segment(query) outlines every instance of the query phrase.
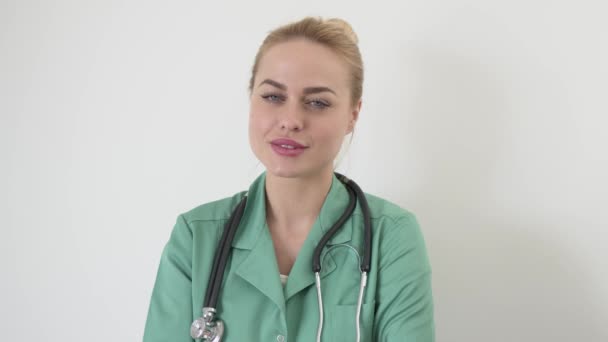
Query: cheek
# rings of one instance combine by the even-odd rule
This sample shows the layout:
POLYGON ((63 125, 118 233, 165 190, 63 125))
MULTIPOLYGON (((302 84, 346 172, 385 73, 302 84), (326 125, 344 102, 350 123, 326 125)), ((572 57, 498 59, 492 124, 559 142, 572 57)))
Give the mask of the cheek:
POLYGON ((331 113, 326 121, 320 126, 324 128, 323 130, 323 134, 330 137, 329 138, 333 137, 333 139, 338 139, 338 137, 343 137, 348 127, 348 121, 343 113, 331 113))
POLYGON ((320 126, 318 131, 317 139, 322 140, 324 144, 330 148, 332 153, 337 153, 342 146, 348 125, 349 124, 342 119, 337 120, 332 120, 332 122, 328 122, 320 126))
POLYGON ((255 155, 260 158, 259 154, 264 143, 265 131, 261 122, 260 121, 260 116, 252 112, 249 116, 249 143, 255 155))
POLYGON ((339 124, 335 123, 334 125, 323 125, 323 129, 318 131, 317 139, 327 146, 334 150, 339 147, 340 147, 342 143, 343 137, 339 132, 341 132, 341 127, 337 130, 339 124))
POLYGON ((249 130, 250 138, 256 140, 262 139, 272 125, 272 121, 270 116, 264 114, 259 105, 253 104, 253 102, 250 109, 249 118, 249 130))

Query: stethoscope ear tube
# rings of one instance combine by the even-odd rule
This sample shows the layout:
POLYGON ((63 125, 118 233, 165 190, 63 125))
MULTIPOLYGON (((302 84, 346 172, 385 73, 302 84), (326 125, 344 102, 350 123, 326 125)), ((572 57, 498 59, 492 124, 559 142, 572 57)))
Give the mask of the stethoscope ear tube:
MULTIPOLYGON (((231 251, 231 245, 245 210, 247 199, 247 194, 245 194, 227 221, 214 257, 204 300, 203 311, 203 316, 193 322, 191 328, 191 336, 195 339, 201 338, 213 342, 219 342, 224 332, 224 323, 220 320, 215 321, 215 316, 219 294, 227 261, 231 251)), ((369 206, 364 193, 356 183, 339 173, 335 173, 338 179, 346 186, 349 196, 349 202, 344 212, 338 220, 321 239, 313 253, 313 271, 317 279, 317 285, 319 298, 320 322, 317 340, 319 340, 322 329, 323 306, 322 302, 319 273, 321 269, 321 253, 328 242, 351 216, 356 207, 357 201, 360 201, 364 223, 364 245, 363 256, 360 261, 362 280, 358 301, 357 324, 357 340, 359 340, 359 318, 364 288, 367 282, 367 274, 371 267, 371 249, 372 245, 371 216, 369 212, 369 206)))
POLYGON ((369 273, 371 266, 372 242, 371 219, 369 207, 366 197, 363 192, 361 188, 354 182, 351 179, 348 183, 353 189, 356 193, 362 209, 364 224, 364 240, 365 246, 361 263, 361 272, 369 273))
POLYGON ((230 250, 230 246, 232 242, 239 224, 245 208, 247 200, 247 195, 245 195, 231 215, 226 225, 214 257, 214 260, 208 284, 210 284, 207 289, 204 301, 204 307, 211 308, 216 308, 217 300, 227 260, 230 250))
POLYGON ((334 236, 344 223, 350 216, 354 210, 356 206, 356 198, 352 190, 347 186, 348 191, 349 195, 349 203, 346 209, 342 215, 338 220, 321 239, 317 245, 313 253, 313 257, 312 266, 313 273, 319 273, 321 269, 321 254, 328 241, 334 236))
MULTIPOLYGON (((223 230, 221 238, 217 247, 212 265, 208 282, 209 285, 214 284, 215 282, 218 264, 222 248, 225 244, 228 234, 228 229, 232 224, 232 223, 235 218, 236 211, 233 211, 229 219, 225 225, 225 229, 223 230)), ((212 290, 213 290, 213 286, 207 286, 206 293, 204 298, 203 307, 208 307, 209 298, 210 298, 212 290)))
MULTIPOLYGON (((356 199, 359 201, 363 214, 364 232, 364 248, 360 266, 361 272, 369 273, 371 268, 372 240, 371 217, 368 203, 365 195, 361 188, 352 180, 342 174, 335 172, 336 177, 343 182, 349 191, 349 194, 354 191, 356 199)), ((321 262, 317 258, 317 249, 319 258, 323 247, 330 237, 326 240, 322 240, 315 250, 315 253, 313 257, 313 272, 317 267, 315 262, 321 262)), ((346 211, 350 211, 349 216, 354 209, 349 207, 346 211)), ((341 226, 344 222, 342 221, 343 215, 337 223, 339 222, 341 226)), ((336 231, 339 226, 333 226, 332 231, 335 227, 336 231)), ((326 235, 330 235, 331 231, 326 235)), ((320 264, 317 268, 320 269, 320 264)))
POLYGON ((322 238, 315 249, 313 256, 313 272, 316 273, 320 272, 321 268, 321 254, 323 249, 327 243, 335 234, 351 215, 354 211, 358 199, 362 208, 364 219, 364 249, 360 267, 362 272, 369 272, 371 265, 371 239, 372 235, 371 228, 371 220, 368 203, 362 190, 356 183, 345 176, 336 172, 335 174, 338 179, 345 184, 349 194, 349 203, 346 210, 338 220, 322 238))

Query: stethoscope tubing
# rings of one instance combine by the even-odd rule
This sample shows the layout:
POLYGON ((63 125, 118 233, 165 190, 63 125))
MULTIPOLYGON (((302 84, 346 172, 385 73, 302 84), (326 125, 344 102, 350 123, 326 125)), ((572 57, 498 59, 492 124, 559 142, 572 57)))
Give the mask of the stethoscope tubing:
MULTIPOLYGON (((371 249, 372 245, 371 216, 369 210, 369 206, 364 193, 356 183, 345 176, 336 172, 336 177, 346 186, 349 196, 349 202, 345 211, 318 243, 313 253, 312 268, 316 278, 320 315, 317 338, 319 342, 323 324, 323 309, 320 280, 321 262, 321 255, 324 248, 330 240, 351 216, 355 209, 358 201, 363 212, 364 228, 364 241, 363 256, 359 261, 362 276, 357 306, 357 342, 360 338, 360 328, 359 323, 363 292, 367 282, 367 275, 371 267, 371 249)), ((210 274, 203 307, 203 316, 192 324, 195 332, 191 332, 193 338, 202 332, 200 323, 211 328, 221 331, 214 339, 219 341, 223 332, 223 323, 219 322, 217 326, 213 323, 224 273, 231 249, 231 245, 243 215, 247 201, 247 194, 245 194, 227 221, 215 254, 210 274)))
POLYGON ((365 195, 361 188, 352 180, 343 175, 336 172, 336 176, 350 189, 355 192, 355 197, 358 201, 363 215, 364 231, 364 240, 363 257, 361 263, 361 272, 369 273, 371 266, 372 240, 372 231, 371 218, 369 206, 365 195))
POLYGON ((349 186, 347 186, 349 197, 349 203, 346 209, 338 220, 321 239, 317 245, 315 249, 313 254, 312 269, 313 273, 320 273, 321 269, 321 255, 324 248, 328 242, 337 232, 352 214, 356 206, 356 196, 353 189, 349 186))
POLYGON ((247 196, 246 194, 235 209, 226 225, 227 229, 224 230, 219 245, 219 249, 215 255, 209 281, 204 302, 205 303, 204 307, 216 308, 217 302, 224 273, 230 251, 229 247, 233 240, 245 208, 247 200, 247 196))

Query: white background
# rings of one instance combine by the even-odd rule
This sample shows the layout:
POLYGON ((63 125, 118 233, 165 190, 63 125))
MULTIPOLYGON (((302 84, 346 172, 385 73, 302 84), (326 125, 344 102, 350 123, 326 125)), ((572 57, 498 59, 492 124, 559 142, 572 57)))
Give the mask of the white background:
POLYGON ((608 65, 608 14, 605 1, 313 1, 289 3, 285 1, 214 2, 200 1, 0 1, 0 340, 5 341, 140 341, 161 251, 178 214, 200 204, 244 190, 263 169, 249 149, 247 131, 249 73, 257 47, 270 29, 306 15, 338 16, 350 21, 359 36, 366 69, 363 108, 353 142, 339 168, 369 192, 393 201, 418 215, 432 263, 438 341, 608 341, 608 179, 608 65))

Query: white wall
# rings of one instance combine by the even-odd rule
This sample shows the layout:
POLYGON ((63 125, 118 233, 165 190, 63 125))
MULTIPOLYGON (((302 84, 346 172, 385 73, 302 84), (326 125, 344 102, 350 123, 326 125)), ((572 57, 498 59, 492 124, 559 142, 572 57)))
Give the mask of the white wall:
POLYGON ((50 341, 140 341, 160 253, 178 214, 199 204, 244 190, 262 168, 250 151, 247 138, 247 82, 255 50, 269 29, 305 15, 340 16, 350 21, 359 35, 366 68, 363 110, 354 142, 340 168, 358 181, 366 191, 391 199, 416 213, 424 231, 434 271, 437 341, 608 341, 608 210, 608 134, 607 6, 604 1, 428 1, 388 2, 312 1, 289 4, 283 1, 217 2, 193 1, 1 1, 0 6, 0 303, 0 333, 2 341, 23 341, 41 338, 50 341))

